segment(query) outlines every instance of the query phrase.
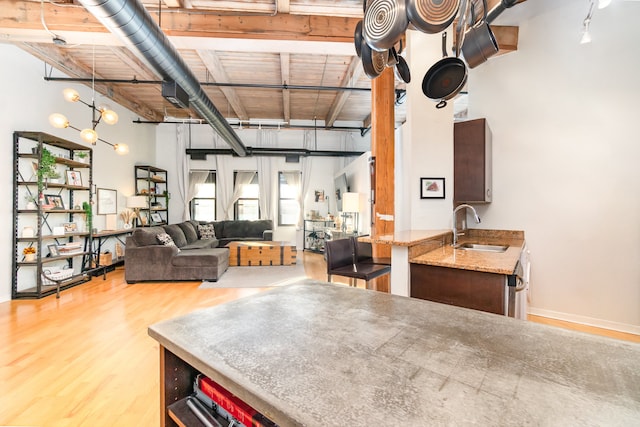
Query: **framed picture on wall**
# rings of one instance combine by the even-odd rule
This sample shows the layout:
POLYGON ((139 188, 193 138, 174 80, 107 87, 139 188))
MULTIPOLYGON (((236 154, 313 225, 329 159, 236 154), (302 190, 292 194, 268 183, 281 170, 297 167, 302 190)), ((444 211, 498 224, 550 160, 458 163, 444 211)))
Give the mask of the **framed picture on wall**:
POLYGON ((445 178, 420 178, 420 199, 445 199, 445 178))
POLYGON ((101 188, 97 188, 97 214, 102 215, 108 215, 117 213, 117 192, 116 190, 101 188))

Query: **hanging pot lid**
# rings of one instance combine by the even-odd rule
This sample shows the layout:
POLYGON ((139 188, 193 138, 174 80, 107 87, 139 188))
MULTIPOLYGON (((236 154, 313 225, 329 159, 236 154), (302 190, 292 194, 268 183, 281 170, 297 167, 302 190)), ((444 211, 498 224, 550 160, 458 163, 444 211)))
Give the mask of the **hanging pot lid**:
POLYGON ((373 49, 379 51, 386 51, 391 48, 398 42, 405 32, 408 26, 408 18, 406 12, 406 0, 370 0, 367 5, 363 23, 363 36, 368 45, 373 49))
POLYGON ((459 8, 460 0, 407 0, 406 9, 408 18, 411 23, 417 30, 430 34, 438 33, 446 29, 452 23, 455 18, 459 8))

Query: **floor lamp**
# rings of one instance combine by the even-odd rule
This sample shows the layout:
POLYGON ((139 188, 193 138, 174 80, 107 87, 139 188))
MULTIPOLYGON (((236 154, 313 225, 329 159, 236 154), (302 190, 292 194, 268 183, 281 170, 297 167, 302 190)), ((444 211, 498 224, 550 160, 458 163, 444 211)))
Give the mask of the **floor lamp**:
POLYGON ((353 218, 353 234, 357 235, 358 231, 358 216, 360 209, 360 197, 359 193, 347 192, 342 194, 342 216, 343 214, 342 230, 345 234, 347 230, 346 223, 347 216, 353 218))
POLYGON ((132 196, 127 198, 127 203, 126 201, 127 208, 130 208, 134 210, 136 219, 136 225, 143 225, 141 216, 140 215, 140 208, 147 208, 147 196, 132 196))

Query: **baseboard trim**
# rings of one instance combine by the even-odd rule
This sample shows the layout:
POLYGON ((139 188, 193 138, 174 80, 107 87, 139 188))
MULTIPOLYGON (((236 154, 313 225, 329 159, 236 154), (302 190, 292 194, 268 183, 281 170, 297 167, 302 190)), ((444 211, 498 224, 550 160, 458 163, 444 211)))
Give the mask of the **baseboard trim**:
POLYGON ((634 325, 610 321, 572 314, 537 308, 529 306, 528 313, 534 315, 575 323, 621 332, 640 335, 640 325, 634 325))

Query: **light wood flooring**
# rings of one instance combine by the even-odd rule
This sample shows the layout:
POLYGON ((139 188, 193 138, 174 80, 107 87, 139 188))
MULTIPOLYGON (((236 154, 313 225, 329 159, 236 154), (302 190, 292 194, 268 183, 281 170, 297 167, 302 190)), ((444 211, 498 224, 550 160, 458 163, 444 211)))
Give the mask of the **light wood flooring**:
MULTIPOLYGON (((199 282, 125 284, 123 268, 107 274, 107 280, 98 277, 89 282, 62 292, 60 300, 52 296, 39 300, 20 300, 0 303, 0 426, 131 427, 159 425, 159 367, 158 344, 147 335, 147 327, 155 322, 260 292, 265 289, 198 289, 199 282)), ((322 255, 302 253, 306 273, 314 279, 326 280, 325 265, 322 255)), ((535 317, 531 320, 639 342, 640 337, 535 317)), ((348 283, 346 279, 335 278, 337 282, 348 283)))

